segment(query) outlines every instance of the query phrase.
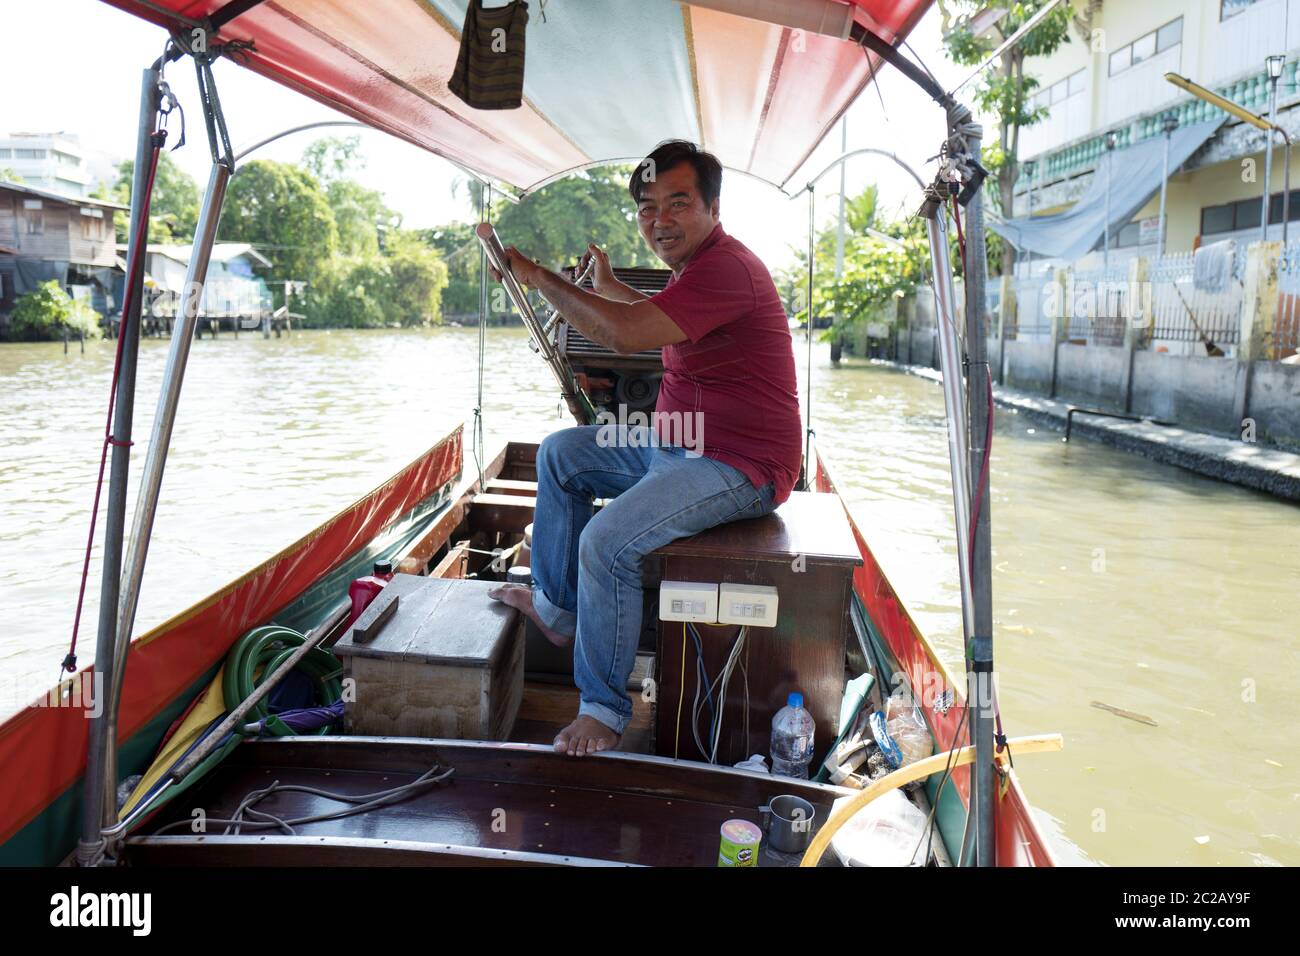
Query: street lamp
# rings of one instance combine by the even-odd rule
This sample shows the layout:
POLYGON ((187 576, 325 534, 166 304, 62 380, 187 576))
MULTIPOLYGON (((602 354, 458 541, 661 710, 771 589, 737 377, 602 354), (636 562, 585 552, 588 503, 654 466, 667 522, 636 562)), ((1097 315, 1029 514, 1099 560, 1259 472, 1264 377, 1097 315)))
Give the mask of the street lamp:
POLYGON ((1105 218, 1103 238, 1104 242, 1103 259, 1103 268, 1107 270, 1109 263, 1109 250, 1111 169, 1113 153, 1117 143, 1117 133, 1112 130, 1106 133, 1104 139, 1106 154, 1105 211, 1105 218))
POLYGON ((1284 163, 1284 190, 1283 243, 1287 238, 1287 219, 1289 215, 1289 173, 1292 141, 1288 132, 1283 128, 1248 110, 1244 107, 1180 75, 1171 72, 1165 74, 1165 79, 1169 82, 1202 100, 1259 129, 1267 131, 1272 130, 1282 135, 1285 144, 1284 163))
MULTIPOLYGON (((1275 124, 1277 112, 1277 100, 1278 84, 1282 74, 1285 61, 1285 56, 1275 54, 1266 57, 1266 69, 1271 88, 1268 119, 1275 124)), ((1267 239, 1267 228, 1271 204, 1271 171, 1274 148, 1274 138, 1271 129, 1267 135, 1264 204, 1264 238, 1267 239)), ((1284 188, 1282 217, 1283 223, 1283 241, 1285 244, 1286 222, 1289 212, 1289 189, 1284 188)))
POLYGON ((1162 130, 1165 137, 1163 161, 1163 171, 1159 212, 1158 257, 1163 256, 1164 248, 1166 221, 1166 207, 1167 187, 1169 176, 1169 153, 1172 134, 1177 128, 1179 124, 1176 114, 1171 111, 1164 115, 1162 122, 1162 130))

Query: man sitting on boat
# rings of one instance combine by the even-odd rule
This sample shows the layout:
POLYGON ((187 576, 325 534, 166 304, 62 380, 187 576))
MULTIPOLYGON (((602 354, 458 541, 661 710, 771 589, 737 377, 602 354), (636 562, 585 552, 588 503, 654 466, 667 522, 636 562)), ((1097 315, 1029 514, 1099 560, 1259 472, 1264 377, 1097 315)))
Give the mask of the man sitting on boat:
POLYGON ((527 614, 553 643, 564 647, 575 641, 574 678, 582 696, 577 718, 556 736, 556 750, 579 756, 616 747, 634 711, 627 691, 642 628, 642 562, 656 548, 726 522, 767 514, 788 497, 799 472, 802 439, 792 342, 784 309, 768 270, 751 251, 721 228, 719 208, 722 168, 717 158, 686 141, 667 141, 639 164, 628 182, 643 240, 674 273, 664 291, 649 297, 616 280, 605 252, 592 244, 578 270, 595 258, 593 293, 539 265, 513 247, 506 250, 515 279, 539 291, 581 334, 624 355, 662 346, 664 371, 652 425, 593 425, 568 428, 549 435, 539 446, 532 558, 533 588, 505 584, 489 594, 527 614), (613 499, 593 515, 593 498, 613 499))

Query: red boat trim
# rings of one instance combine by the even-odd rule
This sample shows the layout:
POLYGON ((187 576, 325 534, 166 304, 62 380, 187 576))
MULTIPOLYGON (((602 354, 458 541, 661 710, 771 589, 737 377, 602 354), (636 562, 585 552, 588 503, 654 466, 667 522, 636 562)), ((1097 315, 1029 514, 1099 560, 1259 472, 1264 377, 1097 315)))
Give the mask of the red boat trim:
MULTIPOLYGON (((907 611, 871 551, 848 506, 843 505, 864 562, 854 572, 853 587, 908 680, 924 712, 938 751, 952 747, 964 704, 964 681, 959 681, 940 660, 907 611), (941 712, 935 706, 944 691, 951 692, 952 705, 941 712)), ((1055 862, 1047 843, 1037 825, 1014 771, 1010 771, 1008 787, 995 803, 996 858, 999 866, 1055 866, 1055 862)), ((838 493, 829 468, 817 452, 814 488, 819 492, 838 493)), ((969 766, 952 771, 952 782, 969 813, 970 779, 969 766)), ((969 744, 969 734, 964 728, 958 745, 969 744)))
MULTIPOLYGON (((312 583, 370 542, 384 529, 461 474, 464 426, 459 426, 434 447, 374 491, 236 581, 133 641, 128 655, 117 741, 122 745, 222 659, 237 636, 267 620, 294 601, 312 583)), ((90 723, 81 707, 28 706, 0 726, 0 844, 9 840, 84 775, 90 723)), ((76 676, 88 682, 92 664, 76 676)))

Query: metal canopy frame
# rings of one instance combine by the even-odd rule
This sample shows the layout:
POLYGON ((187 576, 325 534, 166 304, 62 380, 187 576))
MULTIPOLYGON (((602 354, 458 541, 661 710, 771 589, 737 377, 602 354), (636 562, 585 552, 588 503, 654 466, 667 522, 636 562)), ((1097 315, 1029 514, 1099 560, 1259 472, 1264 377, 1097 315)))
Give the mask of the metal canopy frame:
MULTIPOLYGON (((969 531, 970 547, 962 566, 968 688, 966 707, 977 704, 971 733, 977 752, 972 804, 975 825, 959 857, 962 865, 970 858, 983 867, 994 863, 994 788, 991 585, 989 492, 986 477, 991 394, 984 319, 985 253, 981 182, 984 172, 978 161, 982 131, 965 108, 892 45, 855 22, 850 39, 892 65, 927 92, 945 110, 949 171, 961 174, 964 183, 959 200, 967 207, 966 284, 966 408, 962 407, 956 324, 946 313, 954 309, 945 231, 935 203, 927 218, 937 301, 940 307, 946 406, 959 547, 969 531), (965 512, 973 507, 978 515, 972 528, 965 512), (962 425, 966 425, 967 447, 962 449, 962 425), (969 486, 979 489, 972 501, 969 486)), ((212 52, 196 53, 174 38, 166 53, 144 73, 141 102, 141 136, 137 145, 136 178, 141 178, 149 121, 155 112, 163 65, 188 53, 196 59, 213 164, 200 213, 181 309, 182 321, 175 325, 139 494, 126 570, 119 575, 127 475, 130 420, 134 396, 134 352, 139 336, 139 312, 123 317, 125 367, 122 371, 111 484, 97 663, 112 662, 104 713, 93 727, 87 765, 83 833, 77 856, 82 865, 97 865, 118 851, 126 831, 116 820, 117 716, 135 611, 180 393, 222 205, 235 163, 208 66, 223 51, 209 40, 212 52)), ((233 0, 200 27, 213 32, 261 0, 233 0)), ((144 199, 139 181, 133 196, 132 243, 147 240, 147 222, 137 222, 136 205, 144 199)), ((487 259, 503 260, 495 234, 481 237, 487 259)), ((813 248, 809 248, 809 333, 811 349, 813 248)), ((876 152, 901 160, 882 150, 859 150, 841 157, 830 168, 859 153, 876 152)), ((808 184, 811 235, 814 184, 825 171, 808 184)))

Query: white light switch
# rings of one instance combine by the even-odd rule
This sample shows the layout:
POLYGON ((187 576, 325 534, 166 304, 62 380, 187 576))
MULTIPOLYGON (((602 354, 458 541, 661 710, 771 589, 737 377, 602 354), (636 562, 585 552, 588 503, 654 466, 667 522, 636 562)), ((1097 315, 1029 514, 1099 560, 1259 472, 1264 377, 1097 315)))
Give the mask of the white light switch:
POLYGON ((737 624, 756 627, 775 627, 777 623, 778 595, 776 588, 768 586, 723 583, 719 585, 718 624, 737 624))
POLYGON ((685 621, 710 624, 716 623, 718 619, 718 585, 713 583, 661 581, 660 588, 659 619, 665 621, 685 621))

